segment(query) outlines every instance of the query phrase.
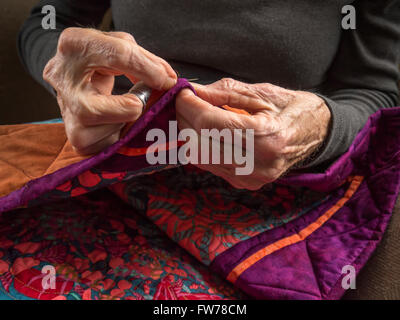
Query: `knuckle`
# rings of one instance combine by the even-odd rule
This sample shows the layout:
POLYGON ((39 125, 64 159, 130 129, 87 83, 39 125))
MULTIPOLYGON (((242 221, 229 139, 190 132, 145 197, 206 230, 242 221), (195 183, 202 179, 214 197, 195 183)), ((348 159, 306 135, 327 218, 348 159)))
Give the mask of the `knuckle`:
POLYGON ((85 124, 88 120, 88 113, 85 108, 76 108, 78 109, 74 110, 74 116, 79 123, 85 124))
POLYGON ((89 142, 88 144, 85 140, 85 136, 78 131, 70 137, 68 138, 74 150, 75 151, 80 154, 84 154, 85 153, 84 150, 86 150, 89 146, 89 142))
POLYGON ((85 99, 78 99, 77 103, 74 107, 70 108, 73 115, 77 122, 82 124, 84 125, 89 123, 90 121, 94 116, 85 99))
POLYGON ((49 82, 53 79, 54 75, 54 72, 55 62, 53 57, 52 59, 50 59, 43 70, 42 76, 45 81, 49 82))
POLYGON ((135 39, 130 33, 124 32, 116 32, 116 35, 122 39, 123 39, 127 41, 136 43, 135 39))
POLYGON ((75 150, 75 151, 79 152, 81 150, 85 148, 85 145, 82 143, 83 139, 79 133, 80 132, 71 132, 69 135, 67 134, 68 139, 71 144, 75 150))
POLYGON ((237 82, 237 81, 231 78, 222 78, 222 79, 218 81, 219 86, 225 89, 232 89, 236 86, 237 82))
POLYGON ((86 145, 85 145, 84 141, 85 141, 81 131, 76 124, 72 121, 66 121, 65 123, 65 127, 66 133, 68 140, 72 146, 76 151, 84 149, 86 145))
POLYGON ((136 95, 128 94, 127 94, 120 98, 123 99, 120 103, 120 106, 124 109, 124 113, 126 113, 127 117, 129 117, 128 121, 133 121, 140 117, 142 113, 143 109, 142 103, 136 95))
POLYGON ((62 54, 67 54, 71 52, 73 50, 75 41, 79 37, 77 34, 79 28, 71 27, 63 30, 60 35, 58 42, 58 46, 57 51, 62 54))
POLYGON ((273 91, 276 87, 270 83, 264 83, 256 85, 255 84, 255 89, 256 87, 259 91, 264 92, 269 92, 273 91))
POLYGON ((60 66, 57 57, 54 57, 48 62, 43 70, 42 75, 43 79, 53 87, 56 91, 61 91, 64 86, 64 78, 59 76, 61 75, 59 74, 63 74, 60 70, 60 66))
POLYGON ((122 54, 123 56, 132 57, 133 53, 134 53, 133 50, 132 43, 124 41, 119 40, 116 42, 118 42, 116 50, 113 52, 116 54, 122 54))

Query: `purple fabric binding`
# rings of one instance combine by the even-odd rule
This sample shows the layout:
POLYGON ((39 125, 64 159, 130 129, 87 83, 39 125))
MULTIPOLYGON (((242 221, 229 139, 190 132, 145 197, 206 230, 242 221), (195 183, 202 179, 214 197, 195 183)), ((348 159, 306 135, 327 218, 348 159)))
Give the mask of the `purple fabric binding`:
POLYGON ((297 232, 314 221, 344 195, 347 185, 338 188, 339 184, 351 174, 364 175, 364 180, 354 196, 322 226, 303 241, 281 249, 265 257, 243 272, 235 284, 245 292, 254 297, 262 299, 339 299, 345 291, 342 287, 342 268, 346 265, 353 265, 357 274, 360 271, 380 241, 390 219, 391 213, 400 190, 400 108, 382 110, 372 115, 366 125, 356 138, 349 150, 323 174, 303 174, 282 179, 281 183, 305 185, 315 189, 334 192, 334 196, 328 201, 309 213, 283 226, 270 230, 248 240, 241 242, 218 256, 212 263, 211 268, 226 278, 235 266, 255 252, 274 242, 297 232))

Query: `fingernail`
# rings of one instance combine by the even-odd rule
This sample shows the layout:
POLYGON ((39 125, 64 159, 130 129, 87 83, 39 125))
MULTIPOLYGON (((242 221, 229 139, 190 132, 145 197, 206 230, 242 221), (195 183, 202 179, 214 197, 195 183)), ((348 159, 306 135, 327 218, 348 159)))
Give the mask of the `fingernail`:
POLYGON ((164 88, 168 90, 172 88, 172 87, 176 85, 177 81, 177 79, 172 78, 168 78, 165 83, 164 88))

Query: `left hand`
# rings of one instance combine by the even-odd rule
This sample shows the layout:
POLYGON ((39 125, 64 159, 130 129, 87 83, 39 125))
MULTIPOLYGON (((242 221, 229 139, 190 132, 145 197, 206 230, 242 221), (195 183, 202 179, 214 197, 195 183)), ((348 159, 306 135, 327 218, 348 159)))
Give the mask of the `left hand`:
POLYGON ((187 89, 181 91, 176 100, 176 110, 179 129, 192 128, 200 135, 200 129, 254 129, 254 171, 249 175, 245 176, 235 175, 235 169, 239 166, 234 164, 200 164, 196 166, 223 178, 236 188, 255 190, 277 179, 291 167, 310 156, 321 144, 327 136, 331 114, 323 99, 309 92, 288 90, 268 83, 248 84, 230 79, 222 79, 214 83, 206 86, 193 84, 198 96, 195 96, 191 90, 187 89), (234 113, 218 107, 217 106, 227 105, 234 108, 246 110, 250 115, 234 113))

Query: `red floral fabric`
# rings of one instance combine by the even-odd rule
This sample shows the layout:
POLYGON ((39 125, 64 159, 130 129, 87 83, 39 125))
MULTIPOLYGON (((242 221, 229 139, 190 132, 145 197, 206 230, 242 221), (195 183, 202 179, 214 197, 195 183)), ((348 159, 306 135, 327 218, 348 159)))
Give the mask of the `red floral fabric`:
POLYGON ((92 193, 25 209, 20 209, 0 214, 0 299, 70 299, 74 300, 105 299, 229 299, 240 298, 242 294, 228 283, 211 273, 202 265, 169 239, 152 223, 118 198, 109 191, 103 189, 92 193), (44 288, 43 279, 49 274, 43 271, 45 266, 55 267, 55 288, 44 288))

